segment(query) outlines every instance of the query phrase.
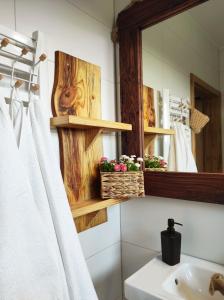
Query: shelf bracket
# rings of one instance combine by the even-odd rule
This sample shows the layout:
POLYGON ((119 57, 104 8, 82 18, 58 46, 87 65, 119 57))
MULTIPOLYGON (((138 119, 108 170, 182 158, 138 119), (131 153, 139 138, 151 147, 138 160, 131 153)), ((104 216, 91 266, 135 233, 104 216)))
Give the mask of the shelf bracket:
POLYGON ((158 134, 151 134, 144 137, 144 148, 147 149, 155 139, 157 135, 158 134))
POLYGON ((76 224, 77 230, 78 233, 88 229, 95 226, 99 225, 108 221, 106 208, 99 210, 85 215, 85 219, 83 219, 83 216, 75 218, 74 219, 76 224))
POLYGON ((85 131, 85 150, 88 151, 88 150, 93 143, 94 143, 97 138, 103 131, 103 129, 99 128, 95 128, 97 129, 90 129, 85 131))

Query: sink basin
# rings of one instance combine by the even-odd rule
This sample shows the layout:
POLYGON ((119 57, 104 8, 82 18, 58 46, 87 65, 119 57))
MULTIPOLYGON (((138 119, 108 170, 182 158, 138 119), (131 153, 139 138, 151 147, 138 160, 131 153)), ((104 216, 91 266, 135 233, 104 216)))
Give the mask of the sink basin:
POLYGON ((203 260, 188 256, 182 254, 181 261, 177 266, 170 266, 162 262, 161 257, 159 256, 155 258, 134 274, 125 281, 125 296, 127 300, 202 300, 224 300, 224 296, 217 290, 212 297, 209 292, 210 279, 214 273, 219 273, 224 274, 224 266, 223 266, 203 260))

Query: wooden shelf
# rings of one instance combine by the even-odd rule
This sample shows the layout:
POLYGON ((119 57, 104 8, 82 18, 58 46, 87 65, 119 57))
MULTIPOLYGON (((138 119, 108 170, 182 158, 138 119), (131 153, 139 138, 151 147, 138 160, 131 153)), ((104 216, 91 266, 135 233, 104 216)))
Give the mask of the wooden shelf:
POLYGON ((171 129, 167 129, 154 127, 145 127, 144 129, 144 133, 147 134, 152 134, 167 135, 174 135, 175 133, 175 131, 171 129))
POLYGON ((132 126, 133 125, 124 123, 109 121, 96 119, 92 119, 83 117, 79 117, 71 115, 65 115, 67 116, 63 116, 55 117, 51 118, 51 126, 53 127, 70 128, 85 129, 83 130, 94 129, 100 129, 103 131, 132 131, 132 126))
POLYGON ((144 130, 144 135, 145 133, 144 140, 144 146, 145 150, 153 143, 157 135, 174 135, 175 133, 175 131, 171 129, 167 129, 154 127, 145 127, 144 130))
POLYGON ((78 218, 78 217, 86 215, 90 213, 98 211, 111 206, 116 205, 123 202, 127 201, 129 199, 108 199, 104 200, 100 199, 91 199, 93 200, 89 200, 77 203, 78 204, 75 204, 71 207, 73 218, 78 218))

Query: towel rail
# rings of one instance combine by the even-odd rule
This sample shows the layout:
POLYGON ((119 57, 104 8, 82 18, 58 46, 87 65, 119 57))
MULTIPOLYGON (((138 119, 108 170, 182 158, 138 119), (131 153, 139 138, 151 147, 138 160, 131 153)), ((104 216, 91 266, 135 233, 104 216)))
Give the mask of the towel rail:
POLYGON ((13 53, 11 53, 5 50, 1 49, 0 50, 0 56, 1 56, 11 59, 16 60, 18 62, 23 63, 27 65, 31 66, 33 65, 33 61, 21 56, 19 56, 13 53))
POLYGON ((41 54, 40 56, 38 45, 39 35, 34 33, 32 38, 27 37, 17 32, 12 31, 5 27, 0 25, 0 58, 2 58, 0 65, 0 69, 1 81, 5 78, 11 78, 11 80, 9 88, 12 88, 13 84, 12 82, 18 81, 27 82, 28 84, 28 91, 30 96, 30 91, 34 91, 33 87, 35 86, 35 91, 37 86, 39 87, 38 78, 38 71, 37 67, 40 62, 46 60, 46 54, 41 54))

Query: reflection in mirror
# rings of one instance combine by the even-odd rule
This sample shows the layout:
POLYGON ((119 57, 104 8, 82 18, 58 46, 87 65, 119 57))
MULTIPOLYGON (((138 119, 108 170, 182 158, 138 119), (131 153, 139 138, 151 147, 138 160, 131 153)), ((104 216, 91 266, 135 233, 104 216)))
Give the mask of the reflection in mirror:
POLYGON ((222 113, 222 93, 224 89, 224 1, 214 0, 207 2, 179 15, 162 22, 147 29, 142 32, 143 46, 143 91, 144 125, 145 136, 144 141, 146 171, 167 171, 223 173, 223 161, 224 153, 222 143, 222 126, 224 129, 224 118, 222 113))

